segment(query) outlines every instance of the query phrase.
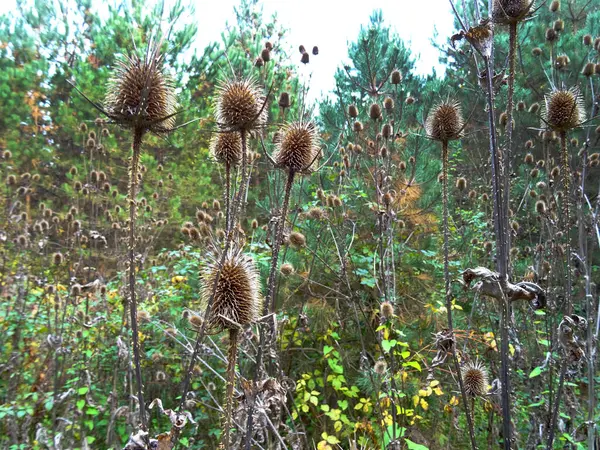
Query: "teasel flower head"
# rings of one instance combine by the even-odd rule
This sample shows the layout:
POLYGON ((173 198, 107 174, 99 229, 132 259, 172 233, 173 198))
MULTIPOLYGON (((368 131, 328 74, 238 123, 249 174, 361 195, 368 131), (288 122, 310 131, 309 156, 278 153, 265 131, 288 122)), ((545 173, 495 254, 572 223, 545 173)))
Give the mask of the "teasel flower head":
POLYGON ((257 320, 262 302, 260 291, 260 285, 259 274, 254 261, 251 257, 243 253, 242 248, 230 248, 221 266, 221 250, 217 249, 210 255, 209 262, 203 271, 202 278, 203 290, 202 295, 204 302, 208 304, 216 277, 220 274, 215 293, 211 312, 207 324, 210 330, 216 332, 226 329, 232 329, 252 323, 257 320))
POLYGON ((534 1, 532 0, 494 0, 492 18, 495 23, 508 25, 508 24, 521 22, 527 18, 531 13, 534 1))
POLYGON ((295 173, 310 173, 314 168, 314 164, 320 151, 319 144, 319 138, 316 127, 313 122, 305 122, 300 121, 290 123, 284 127, 281 141, 277 144, 275 153, 273 158, 277 167, 282 168, 295 173))
POLYGON ((218 87, 218 94, 216 102, 216 117, 219 127, 227 131, 250 131, 263 127, 267 120, 268 109, 266 105, 266 100, 261 91, 256 81, 252 78, 239 79, 235 78, 223 81, 218 87))
POLYGON ((105 109, 107 116, 122 127, 158 133, 164 133, 172 130, 175 120, 175 114, 176 102, 173 81, 165 71, 163 67, 163 56, 160 52, 160 44, 149 45, 148 50, 143 58, 137 55, 126 57, 118 62, 110 81, 105 101, 105 109))
POLYGON ((463 379, 464 387, 466 394, 472 397, 481 396, 485 395, 487 393, 488 379, 488 373, 484 366, 479 361, 474 363, 467 363, 461 370, 461 374, 463 379))
POLYGON ((464 121, 459 103, 452 101, 447 101, 438 104, 431 110, 425 124, 426 134, 432 139, 442 142, 446 142, 461 138, 464 127, 464 121))
POLYGON ((211 153, 215 160, 224 165, 228 165, 231 167, 238 166, 242 158, 242 146, 240 134, 236 132, 220 132, 215 135, 211 141, 210 148, 211 153))
POLYGON ((585 120, 585 112, 580 92, 576 89, 556 89, 545 96, 545 106, 542 115, 542 125, 553 131, 560 132, 565 132, 581 125, 585 120))

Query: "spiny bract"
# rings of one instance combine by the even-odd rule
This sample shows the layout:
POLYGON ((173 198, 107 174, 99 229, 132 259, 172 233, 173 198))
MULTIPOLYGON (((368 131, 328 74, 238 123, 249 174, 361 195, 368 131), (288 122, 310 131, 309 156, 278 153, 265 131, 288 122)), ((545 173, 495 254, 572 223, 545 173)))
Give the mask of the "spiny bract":
POLYGON ((267 119, 267 108, 265 104, 266 100, 262 94, 255 80, 251 78, 239 79, 226 80, 218 86, 218 94, 216 102, 216 118, 219 126, 224 129, 230 131, 250 131, 259 128, 265 124, 267 119))
POLYGON ((109 82, 105 102, 105 108, 108 116, 118 124, 126 128, 131 128, 160 133, 169 132, 174 126, 176 101, 172 79, 163 71, 163 57, 159 51, 159 45, 154 47, 149 49, 143 59, 136 55, 126 57, 119 61, 109 82))
POLYGON ((277 145, 276 151, 274 155, 274 160, 277 166, 293 172, 310 172, 320 150, 317 130, 315 125, 311 122, 293 122, 285 127, 283 131, 283 136, 281 140, 277 145))
POLYGON ((209 262, 203 272, 203 289, 202 296, 205 303, 209 301, 216 277, 220 273, 208 322, 209 329, 216 331, 247 325, 257 320, 261 303, 259 274, 254 261, 251 257, 243 253, 241 249, 230 249, 227 254, 222 265, 220 264, 221 256, 220 250, 214 252, 210 257, 209 262))
POLYGON ((221 132, 223 133, 218 133, 212 138, 210 147, 211 153, 215 160, 222 164, 232 166, 237 166, 240 162, 242 158, 242 148, 240 135, 236 132, 221 132))
POLYGON ((488 378, 487 371, 480 362, 471 363, 466 364, 461 370, 461 374, 463 379, 465 392, 470 396, 481 396, 487 394, 488 378))
POLYGON ((517 23, 527 18, 530 14, 533 7, 534 0, 494 0, 492 17, 494 22, 500 24, 506 24, 517 23))
POLYGON ((450 100, 436 105, 430 112, 425 125, 427 135, 431 138, 438 141, 445 142, 459 139, 462 135, 464 123, 459 103, 450 100))
POLYGON ((572 88, 570 89, 554 90, 545 96, 545 106, 542 118, 543 118, 542 125, 554 131, 563 132, 578 127, 581 123, 585 121, 585 112, 582 99, 577 89, 572 88))

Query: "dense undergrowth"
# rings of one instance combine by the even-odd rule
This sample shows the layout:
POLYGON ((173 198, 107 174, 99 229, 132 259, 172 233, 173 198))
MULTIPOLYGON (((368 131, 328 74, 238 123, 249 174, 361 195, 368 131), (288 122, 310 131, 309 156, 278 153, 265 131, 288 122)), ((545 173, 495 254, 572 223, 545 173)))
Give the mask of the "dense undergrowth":
POLYGON ((0 19, 0 172, 3 182, 0 194, 0 445, 4 448, 193 448, 336 449, 590 448, 599 447, 598 296, 600 137, 600 9, 592 2, 573 0, 534 5, 522 0, 498 0, 488 21, 488 2, 455 2, 458 33, 439 49, 448 71, 441 77, 415 75, 412 51, 389 29, 394 20, 375 12, 348 49, 347 65, 339 65, 334 92, 314 106, 305 103, 314 58, 322 58, 317 47, 291 49, 275 18, 264 20, 258 1, 243 0, 235 12, 235 24, 200 55, 190 56, 196 28, 185 22, 189 9, 178 2, 169 10, 122 3, 96 11, 87 0, 54 5, 39 0, 0 19))

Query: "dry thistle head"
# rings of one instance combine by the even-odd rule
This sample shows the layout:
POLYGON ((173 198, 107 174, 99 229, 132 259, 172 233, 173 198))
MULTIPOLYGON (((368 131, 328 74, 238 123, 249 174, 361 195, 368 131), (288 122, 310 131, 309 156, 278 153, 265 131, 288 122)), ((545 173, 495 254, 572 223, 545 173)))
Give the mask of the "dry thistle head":
POLYGON ((108 117, 123 127, 158 133, 168 132, 173 128, 176 103, 174 88, 172 80, 165 72, 163 66, 163 55, 161 55, 159 45, 155 45, 153 48, 149 48, 144 58, 135 55, 127 57, 119 61, 110 80, 105 101, 105 107, 108 117))
POLYGON ((560 132, 564 132, 577 127, 585 120, 585 112, 581 95, 577 89, 563 89, 561 90, 554 90, 545 96, 545 107, 543 112, 542 121, 544 126, 553 131, 560 132))
POLYGON ((294 273, 295 270, 292 264, 288 263, 285 263, 281 265, 280 269, 280 273, 285 276, 288 276, 294 273))
POLYGON ((261 302, 259 275, 254 260, 239 249, 232 248, 228 252, 222 265, 220 265, 221 256, 219 248, 210 256, 208 264, 203 272, 203 289, 202 296, 205 303, 209 302, 212 292, 212 287, 217 276, 220 273, 214 297, 212 310, 207 322, 211 330, 218 331, 225 329, 235 329, 237 325, 242 326, 250 324, 258 318, 261 302))
POLYGON ((467 363, 461 370, 461 374, 463 379, 465 391, 470 397, 482 396, 487 393, 488 379, 487 371, 481 363, 477 362, 473 363, 467 363))
POLYGON ((296 248, 301 248, 305 246, 306 244, 306 238, 303 233, 297 232, 292 232, 289 237, 289 241, 292 246, 296 248))
POLYGON ((380 313, 383 318, 388 319, 394 316, 394 309, 393 305, 389 302, 386 301, 381 303, 380 308, 380 313))
POLYGON ((236 132, 222 132, 216 134, 211 141, 210 148, 211 153, 215 160, 224 165, 232 167, 239 165, 242 158, 242 148, 240 135, 236 132))
POLYGON ((320 151, 318 133, 315 125, 311 122, 303 122, 299 121, 290 123, 284 127, 281 141, 277 144, 275 153, 273 157, 277 167, 284 168, 290 172, 299 173, 309 173, 314 169, 313 165, 320 151))
POLYGON ((266 123, 267 118, 267 114, 266 100, 262 94, 258 85, 254 79, 250 78, 240 79, 226 80, 218 86, 218 96, 216 102, 216 117, 219 126, 228 131, 251 131, 261 127, 266 123))
POLYGON ((397 70, 393 70, 390 77, 391 81, 392 84, 396 85, 400 84, 402 80, 402 76, 400 72, 397 70))
POLYGON ((387 364, 385 360, 379 359, 375 364, 373 369, 376 374, 381 376, 385 374, 387 370, 387 364))
POLYGON ((425 125, 427 135, 432 139, 442 142, 446 142, 459 139, 462 135, 464 124, 460 106, 458 102, 450 101, 446 101, 435 106, 430 112, 425 125))
POLYGON ((517 23, 525 19, 529 15, 533 5, 533 0, 494 0, 492 18, 495 23, 507 25, 513 23, 517 23))

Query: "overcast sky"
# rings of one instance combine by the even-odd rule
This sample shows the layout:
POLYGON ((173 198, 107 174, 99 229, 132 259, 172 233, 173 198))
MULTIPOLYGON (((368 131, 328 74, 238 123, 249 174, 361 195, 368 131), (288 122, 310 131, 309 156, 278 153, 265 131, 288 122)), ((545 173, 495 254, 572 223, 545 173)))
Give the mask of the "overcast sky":
MULTIPOLYGON (((416 70, 422 74, 429 74, 434 66, 440 75, 444 69, 438 64, 438 51, 430 44, 436 30, 439 35, 438 40, 445 41, 452 33, 453 18, 448 0, 262 0, 265 17, 269 17, 276 12, 280 23, 289 30, 288 39, 291 46, 295 49, 301 44, 310 49, 314 44, 319 46, 319 56, 312 58, 310 64, 301 70, 312 73, 311 92, 310 97, 314 98, 333 89, 333 76, 336 69, 346 59, 348 42, 356 39, 361 26, 368 24, 371 13, 377 9, 382 9, 385 22, 392 27, 411 49, 413 54, 417 59, 416 70)), ((188 1, 194 5, 198 29, 197 48, 202 49, 211 41, 218 41, 226 22, 234 23, 233 7, 238 4, 240 0, 183 0, 184 4, 188 1)), ((10 12, 15 6, 15 0, 0 0, 0 13, 10 12)), ((102 0, 94 0, 93 7, 98 8, 102 4, 102 0)), ((297 61, 299 67, 299 53, 296 53, 297 61)))

